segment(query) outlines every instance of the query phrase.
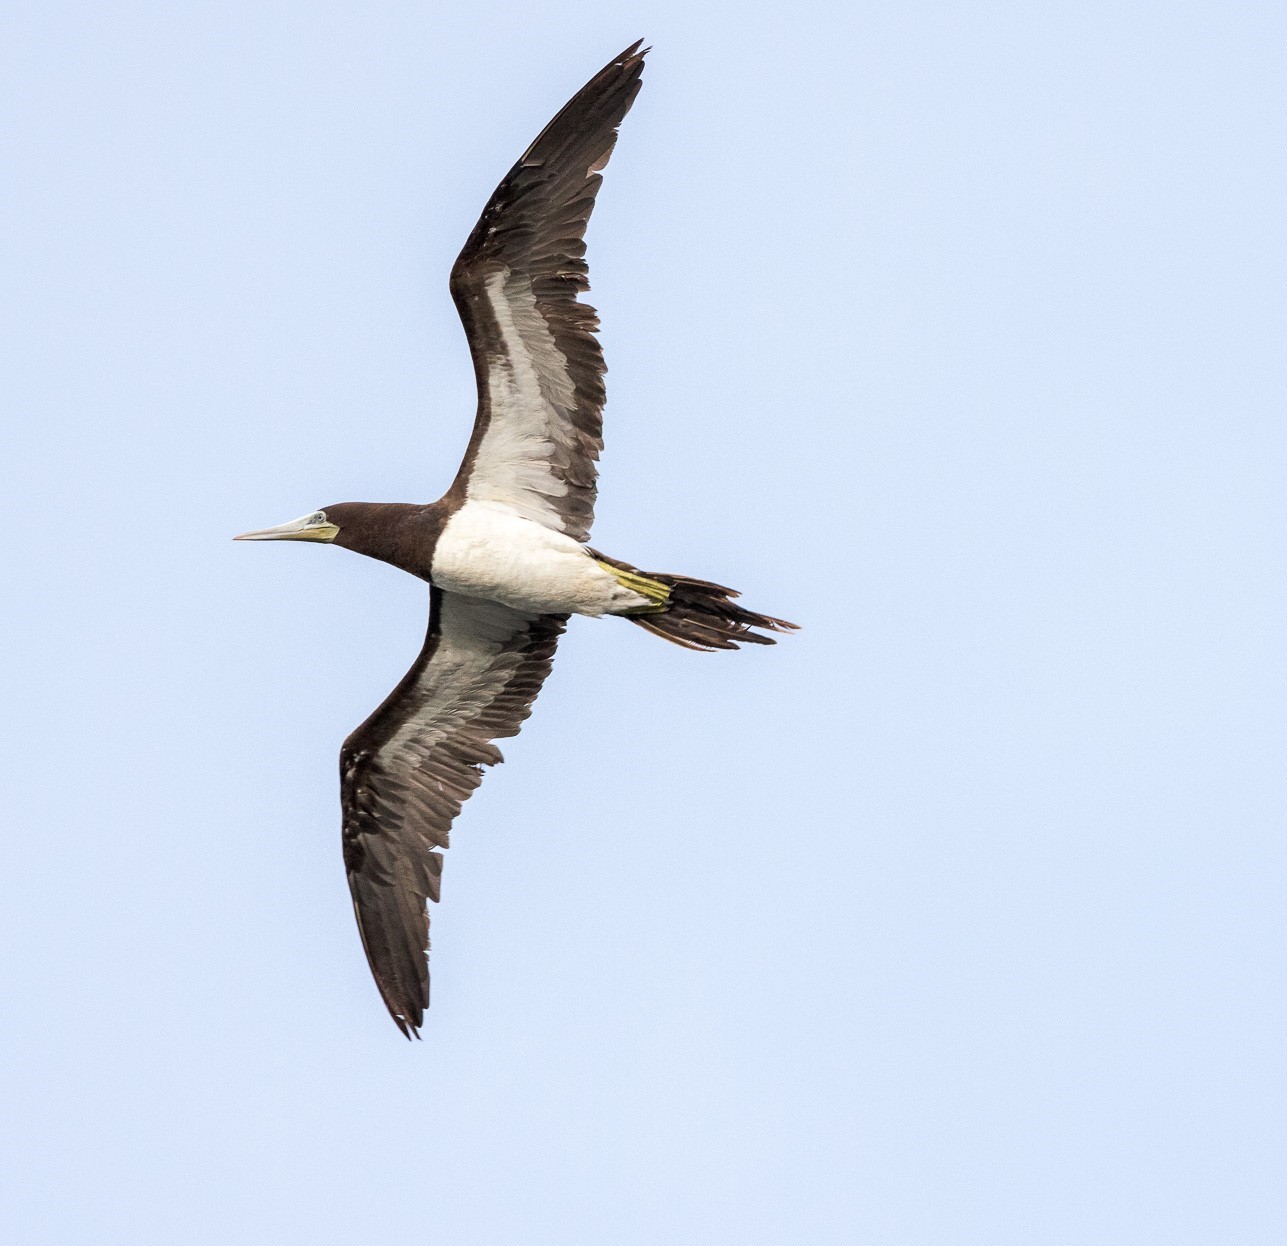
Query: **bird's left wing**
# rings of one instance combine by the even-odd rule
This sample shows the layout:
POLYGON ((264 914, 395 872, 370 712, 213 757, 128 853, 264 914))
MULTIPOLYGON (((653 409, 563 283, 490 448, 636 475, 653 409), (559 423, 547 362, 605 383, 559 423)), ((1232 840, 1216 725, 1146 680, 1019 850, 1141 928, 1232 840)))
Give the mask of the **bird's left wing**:
POLYGON ((567 616, 526 614, 496 603, 445 592, 431 588, 430 624, 424 647, 412 668, 377 711, 345 741, 340 757, 344 858, 360 933, 373 975, 391 1015, 405 1035, 418 1034, 429 999, 427 900, 438 901, 443 857, 433 849, 447 847, 451 823, 482 778, 482 767, 503 760, 492 740, 517 734, 548 672, 567 616))
POLYGON ((478 385, 478 408, 472 437, 453 489, 467 498, 502 503, 521 515, 581 541, 588 540, 596 494, 596 461, 602 448, 603 357, 594 333, 599 325, 594 309, 577 298, 588 286, 584 234, 620 124, 639 89, 645 52, 637 42, 608 64, 575 95, 542 132, 498 186, 452 268, 451 291, 468 337, 478 385))

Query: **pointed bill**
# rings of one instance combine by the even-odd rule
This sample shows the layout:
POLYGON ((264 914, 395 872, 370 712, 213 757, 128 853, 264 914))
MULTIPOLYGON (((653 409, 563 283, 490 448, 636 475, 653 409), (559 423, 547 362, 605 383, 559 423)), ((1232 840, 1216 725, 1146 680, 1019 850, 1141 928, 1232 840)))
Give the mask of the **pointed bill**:
POLYGON ((338 526, 330 522, 323 511, 319 511, 276 526, 240 534, 232 539, 240 541, 294 540, 328 542, 333 541, 339 530, 338 526))

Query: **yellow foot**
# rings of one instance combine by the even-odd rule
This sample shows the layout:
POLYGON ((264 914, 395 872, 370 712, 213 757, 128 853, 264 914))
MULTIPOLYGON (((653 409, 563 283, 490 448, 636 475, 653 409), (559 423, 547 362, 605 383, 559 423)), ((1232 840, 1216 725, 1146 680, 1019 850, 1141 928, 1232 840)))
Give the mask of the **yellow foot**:
POLYGON ((649 604, 630 611, 629 614, 643 614, 664 612, 668 607, 670 599, 670 588, 661 582, 651 579, 641 573, 601 559, 596 559, 597 564, 613 575, 621 586, 648 599, 649 604))

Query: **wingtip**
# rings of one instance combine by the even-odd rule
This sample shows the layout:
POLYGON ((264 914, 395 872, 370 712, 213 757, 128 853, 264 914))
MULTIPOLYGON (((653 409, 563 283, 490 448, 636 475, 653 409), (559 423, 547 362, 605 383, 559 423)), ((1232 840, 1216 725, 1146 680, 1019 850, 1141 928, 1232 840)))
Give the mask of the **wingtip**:
POLYGON ((644 59, 652 50, 652 45, 644 46, 644 38, 638 39, 615 58, 612 64, 628 67, 642 63, 644 59))
POLYGON ((390 1009, 390 1015, 405 1038, 410 1042, 413 1038, 417 1041, 421 1041, 422 1037, 420 1031, 423 1024, 423 1019, 419 1022, 412 1021, 390 1009))

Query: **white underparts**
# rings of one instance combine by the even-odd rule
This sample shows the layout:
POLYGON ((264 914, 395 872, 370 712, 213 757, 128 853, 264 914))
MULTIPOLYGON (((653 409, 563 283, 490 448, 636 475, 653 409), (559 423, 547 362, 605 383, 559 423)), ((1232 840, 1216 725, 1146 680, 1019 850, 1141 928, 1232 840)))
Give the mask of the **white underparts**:
POLYGON ((502 503, 470 500, 447 521, 435 548, 431 571, 432 582, 444 590, 503 603, 514 609, 537 613, 574 613, 592 616, 627 613, 650 605, 649 599, 622 586, 612 573, 595 561, 578 541, 519 515, 502 503))

